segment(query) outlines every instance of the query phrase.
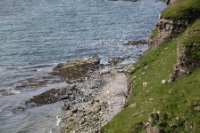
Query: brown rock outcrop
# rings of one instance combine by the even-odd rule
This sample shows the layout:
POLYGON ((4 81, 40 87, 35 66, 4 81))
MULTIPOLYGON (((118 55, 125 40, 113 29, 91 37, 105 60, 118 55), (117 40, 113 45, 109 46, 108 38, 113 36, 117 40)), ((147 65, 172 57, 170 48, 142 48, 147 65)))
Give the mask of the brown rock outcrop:
POLYGON ((158 34, 154 40, 153 42, 150 37, 149 42, 150 45, 155 44, 158 46, 161 45, 162 42, 167 39, 175 35, 184 31, 188 25, 189 23, 189 21, 185 20, 171 20, 165 19, 161 17, 161 18, 158 22, 156 26, 158 30, 158 34))
MULTIPOLYGON (((188 73, 188 68, 197 67, 199 67, 200 66, 200 62, 199 60, 195 60, 186 54, 186 51, 187 47, 178 46, 177 51, 177 62, 173 67, 173 72, 174 73, 170 74, 170 76, 169 80, 171 81, 175 81, 177 77, 182 76, 180 75, 184 75, 188 73)), ((193 46, 195 45, 191 45, 191 47, 193 46)))
POLYGON ((182 75, 186 74, 187 70, 187 64, 186 57, 184 53, 185 50, 183 48, 179 47, 177 49, 177 62, 173 67, 173 71, 170 75, 169 81, 172 82, 170 81, 175 81, 177 77, 181 76, 182 75))

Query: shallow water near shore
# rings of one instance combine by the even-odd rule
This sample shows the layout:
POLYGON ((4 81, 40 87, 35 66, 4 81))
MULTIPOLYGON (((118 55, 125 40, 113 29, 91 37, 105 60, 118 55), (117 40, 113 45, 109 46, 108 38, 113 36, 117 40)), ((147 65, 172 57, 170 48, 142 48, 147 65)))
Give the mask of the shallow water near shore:
POLYGON ((55 127, 56 115, 60 115, 61 107, 60 102, 26 110, 17 107, 23 106, 25 101, 30 98, 52 88, 56 88, 67 85, 65 82, 59 81, 54 82, 56 77, 52 77, 53 81, 49 83, 48 74, 58 63, 68 60, 78 59, 88 57, 95 54, 99 55, 102 63, 106 63, 114 57, 128 57, 124 63, 131 63, 135 60, 147 49, 147 45, 135 46, 125 46, 123 44, 130 40, 137 40, 146 39, 152 27, 154 26, 160 11, 165 7, 164 3, 153 1, 155 0, 140 0, 136 2, 120 1, 94 0, 59 0, 55 1, 51 0, 26 1, 22 0, 1 0, 0 4, 0 88, 0 132, 38 132, 49 132, 51 127, 55 127), (28 80, 31 84, 35 80, 46 79, 38 84, 34 84, 36 87, 20 85, 28 80), (8 89, 12 95, 1 93, 8 89), (47 83, 46 87, 42 85, 47 83), (41 130, 35 130, 39 128, 41 130))

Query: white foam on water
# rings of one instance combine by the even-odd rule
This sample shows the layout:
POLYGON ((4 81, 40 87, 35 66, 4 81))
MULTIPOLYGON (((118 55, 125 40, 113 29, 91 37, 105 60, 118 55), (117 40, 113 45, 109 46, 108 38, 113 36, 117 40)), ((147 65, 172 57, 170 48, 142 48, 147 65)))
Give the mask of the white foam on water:
POLYGON ((47 67, 43 68, 39 68, 38 67, 37 72, 42 72, 40 71, 45 72, 49 72, 53 69, 50 67, 47 67))
POLYGON ((19 90, 11 90, 10 93, 17 94, 21 93, 20 92, 19 90))
POLYGON ((4 68, 0 68, 0 72, 4 71, 6 69, 4 68))

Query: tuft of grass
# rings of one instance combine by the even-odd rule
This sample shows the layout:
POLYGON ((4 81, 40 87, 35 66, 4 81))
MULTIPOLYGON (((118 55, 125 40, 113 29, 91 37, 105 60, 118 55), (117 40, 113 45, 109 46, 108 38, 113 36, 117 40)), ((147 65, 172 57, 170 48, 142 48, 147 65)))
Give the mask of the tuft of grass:
POLYGON ((200 1, 198 0, 176 0, 178 1, 173 4, 169 5, 166 9, 161 12, 162 16, 167 19, 180 19, 193 20, 200 17, 200 1))
POLYGON ((151 31, 151 32, 149 36, 149 45, 151 45, 155 43, 159 32, 157 27, 155 28, 151 31))
POLYGON ((155 28, 151 31, 150 36, 150 37, 154 38, 155 37, 158 35, 158 28, 155 28))

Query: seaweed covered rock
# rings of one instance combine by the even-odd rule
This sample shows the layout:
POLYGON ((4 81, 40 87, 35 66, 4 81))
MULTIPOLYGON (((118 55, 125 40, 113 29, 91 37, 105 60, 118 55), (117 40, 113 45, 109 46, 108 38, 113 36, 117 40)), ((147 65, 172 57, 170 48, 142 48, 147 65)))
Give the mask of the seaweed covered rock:
POLYGON ((57 75, 62 77, 66 80, 71 81, 69 80, 83 81, 88 74, 93 71, 99 67, 100 59, 98 56, 93 56, 93 57, 83 60, 68 61, 64 63, 57 65, 53 70, 52 74, 57 75))

